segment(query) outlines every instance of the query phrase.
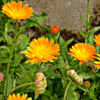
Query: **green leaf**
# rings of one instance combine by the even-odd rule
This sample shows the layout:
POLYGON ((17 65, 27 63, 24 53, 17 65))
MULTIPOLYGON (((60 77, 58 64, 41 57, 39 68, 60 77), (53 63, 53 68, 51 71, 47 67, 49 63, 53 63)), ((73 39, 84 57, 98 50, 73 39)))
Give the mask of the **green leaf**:
POLYGON ((88 79, 92 77, 92 75, 84 72, 83 72, 78 75, 84 79, 88 79))
POLYGON ((7 46, 2 47, 1 45, 0 50, 0 55, 1 53, 0 58, 0 63, 8 63, 8 58, 9 60, 8 53, 10 52, 8 48, 5 47, 7 46))
POLYGON ((63 78, 61 81, 63 88, 66 88, 67 84, 68 86, 68 81, 65 81, 63 78))
POLYGON ((0 49, 6 49, 9 53, 10 51, 10 49, 6 46, 1 46, 0 49))
POLYGON ((5 32, 6 34, 12 31, 14 32, 14 28, 13 30, 14 27, 8 22, 6 22, 5 25, 5 32))
POLYGON ((95 74, 99 77, 100 77, 100 74, 99 73, 95 74))
POLYGON ((26 68, 25 70, 25 67, 20 64, 21 69, 24 71, 24 74, 25 72, 28 79, 29 82, 30 80, 30 82, 34 80, 32 80, 29 70, 28 72, 26 68))
POLYGON ((65 43, 65 41, 60 35, 60 46, 65 43))
POLYGON ((83 91, 84 91, 85 93, 86 89, 82 87, 79 85, 78 84, 78 88, 83 91))
POLYGON ((78 31, 83 37, 87 38, 87 37, 84 32, 80 31, 78 31))
POLYGON ((99 54, 99 46, 96 46, 96 50, 99 54))
POLYGON ((85 39, 85 43, 88 43, 88 39, 86 37, 85 39))
POLYGON ((89 19, 91 16, 93 15, 89 15, 89 19))
POLYGON ((0 35, 0 42, 4 40, 4 36, 0 35))
POLYGON ((44 22, 47 15, 46 13, 43 13, 39 15, 34 14, 32 19, 30 20, 36 21, 40 24, 44 22))
POLYGON ((41 67, 40 72, 43 72, 47 71, 48 67, 49 66, 44 66, 42 63, 41 67))
POLYGON ((89 43, 93 45, 94 45, 94 35, 93 33, 90 37, 89 35, 89 43))
POLYGON ((30 63, 24 63, 24 62, 20 64, 23 66, 27 69, 33 71, 31 72, 35 71, 35 70, 37 66, 35 64, 33 65, 30 63))
POLYGON ((42 36, 49 39, 50 40, 54 38, 54 34, 46 34, 41 36, 42 38, 42 36))
POLYGON ((22 33, 27 29, 36 25, 40 27, 42 30, 47 31, 51 31, 51 29, 43 26, 41 24, 34 20, 28 19, 27 20, 28 22, 21 27, 19 29, 18 34, 21 34, 22 33))
POLYGON ((7 45, 11 45, 13 40, 8 34, 4 33, 4 36, 7 43, 7 45))
POLYGON ((48 96, 45 95, 41 95, 42 99, 43 100, 50 100, 48 96))
POLYGON ((58 100, 58 98, 56 94, 54 94, 54 99, 52 100, 58 100))
MULTIPOLYGON (((21 66, 21 70, 19 71, 22 73, 16 73, 19 78, 19 79, 16 80, 17 84, 22 84, 30 82, 31 82, 35 81, 32 79, 34 78, 32 73, 32 75, 31 76, 30 70, 25 69, 24 66, 20 65, 21 66)), ((25 89, 25 87, 21 87, 21 90, 25 89)))
POLYGON ((24 34, 20 34, 19 37, 22 41, 23 40, 20 45, 21 48, 24 49, 25 49, 28 44, 29 44, 30 38, 28 37, 24 34))
POLYGON ((14 59, 11 64, 11 66, 17 67, 20 63, 22 59, 22 58, 21 54, 15 53, 16 54, 12 54, 14 55, 14 59))
POLYGON ((62 86, 62 84, 61 79, 57 78, 54 78, 53 82, 54 88, 53 88, 55 92, 57 95, 58 96, 60 96, 64 94, 65 90, 62 86))
POLYGON ((100 26, 96 27, 95 27, 89 31, 90 36, 94 33, 100 29, 100 26))
POLYGON ((85 16, 90 18, 92 15, 84 14, 82 15, 86 15, 85 16))
POLYGON ((64 59, 61 55, 60 60, 60 64, 61 68, 65 68, 63 67, 67 64, 64 62, 64 59))
POLYGON ((58 66, 56 65, 52 65, 54 66, 49 67, 47 71, 45 73, 52 78, 57 77, 61 78, 61 75, 59 74, 54 73, 54 70, 56 70, 58 66))
POLYGON ((41 24, 34 20, 28 19, 26 19, 30 22, 31 22, 40 27, 40 29, 42 29, 44 31, 51 31, 51 29, 43 26, 41 24))
MULTIPOLYGON (((16 19, 9 19, 5 22, 9 23, 12 22, 16 22, 16 19)), ((14 26, 13 25, 13 27, 14 27, 14 26)))
POLYGON ((89 21, 90 22, 86 25, 90 28, 92 21, 90 19, 89 21))
POLYGON ((62 43, 61 48, 64 48, 68 46, 74 39, 75 38, 73 38, 68 40, 63 44, 62 43))
POLYGON ((12 26, 8 23, 5 23, 3 35, 7 43, 7 45, 12 45, 12 43, 13 39, 8 35, 9 32, 14 31, 12 26))
POLYGON ((50 97, 51 97, 51 93, 52 92, 45 90, 46 91, 42 94, 47 96, 50 97))
POLYGON ((64 58, 64 59, 68 60, 69 55, 68 54, 68 49, 66 48, 63 49, 63 48, 60 49, 61 53, 61 54, 64 58))
POLYGON ((35 100, 39 97, 39 96, 40 95, 35 93, 35 100))
POLYGON ((94 82, 91 87, 89 89, 89 94, 90 98, 94 100, 99 100, 97 99, 96 98, 95 88, 97 87, 94 82))
POLYGON ((8 84, 7 95, 11 92, 12 86, 12 79, 10 74, 9 73, 8 80, 8 84))
POLYGON ((80 16, 80 18, 84 25, 87 26, 87 24, 85 20, 80 16))
MULTIPOLYGON (((8 76, 8 86, 7 91, 7 95, 11 92, 12 88, 12 79, 10 73, 8 76)), ((5 87, 4 89, 4 94, 5 92, 5 87)), ((5 84, 6 86, 6 82, 5 80, 5 84)))
POLYGON ((51 77, 46 77, 47 82, 47 86, 48 86, 46 89, 45 93, 44 94, 50 97, 51 97, 51 94, 53 94, 53 90, 54 92, 53 87, 53 83, 51 79, 49 78, 51 77))
POLYGON ((19 28, 18 35, 22 33, 27 29, 30 27, 36 26, 35 25, 35 23, 31 22, 29 22, 25 24, 19 28))
POLYGON ((76 97, 72 97, 67 100, 80 100, 76 97))
POLYGON ((60 31, 59 30, 58 34, 55 35, 55 38, 57 41, 60 35, 60 31))
POLYGON ((7 0, 3 0, 3 3, 7 3, 7 0))
POLYGON ((4 100, 4 95, 2 94, 0 94, 0 100, 4 100))

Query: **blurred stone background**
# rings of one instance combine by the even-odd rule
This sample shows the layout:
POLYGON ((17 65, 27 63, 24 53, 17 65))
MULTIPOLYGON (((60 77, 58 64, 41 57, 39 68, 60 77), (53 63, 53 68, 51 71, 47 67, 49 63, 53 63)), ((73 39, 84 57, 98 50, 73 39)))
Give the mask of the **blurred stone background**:
MULTIPOLYGON (((82 23, 80 19, 80 14, 86 21, 86 16, 82 15, 87 13, 87 0, 24 0, 24 2, 28 2, 30 5, 31 6, 32 6, 35 11, 34 13, 36 14, 40 14, 44 12, 48 14, 47 15, 45 22, 43 24, 44 26, 48 26, 52 27, 54 25, 58 25, 60 27, 61 33, 62 34, 63 34, 64 39, 66 35, 66 39, 64 40, 67 40, 72 37, 74 37, 79 40, 80 40, 83 38, 79 35, 78 30, 80 30, 86 33, 86 28, 83 23, 82 23)), ((99 26, 100 24, 100 0, 90 0, 90 14, 92 15, 91 19, 93 23, 92 22, 92 27, 99 26)))

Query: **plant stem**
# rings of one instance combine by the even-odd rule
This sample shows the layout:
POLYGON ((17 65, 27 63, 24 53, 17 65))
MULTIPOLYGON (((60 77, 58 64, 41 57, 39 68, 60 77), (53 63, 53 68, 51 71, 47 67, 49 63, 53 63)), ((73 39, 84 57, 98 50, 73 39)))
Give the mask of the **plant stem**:
POLYGON ((38 61, 36 68, 35 74, 40 71, 41 67, 42 64, 39 62, 38 61))
MULTIPOLYGON (((89 23, 89 0, 88 0, 87 5, 87 24, 89 23)), ((87 25, 87 34, 88 35, 87 40, 89 44, 89 35, 90 37, 89 30, 89 25, 87 25)))
POLYGON ((8 77, 11 64, 11 60, 13 56, 13 52, 16 44, 16 40, 18 27, 18 21, 16 21, 16 27, 14 35, 14 39, 12 44, 12 48, 11 49, 8 63, 7 68, 6 79, 5 92, 5 98, 7 95, 8 83, 8 77))
POLYGON ((71 85, 72 81, 72 79, 68 84, 65 91, 64 96, 64 100, 66 100, 67 93, 70 85, 71 85))
POLYGON ((78 71, 79 73, 82 69, 82 65, 83 64, 79 63, 79 71, 78 71))
POLYGON ((9 94, 10 95, 15 91, 20 88, 26 86, 35 84, 35 82, 30 82, 32 83, 27 83, 20 85, 13 89, 12 90, 9 94))

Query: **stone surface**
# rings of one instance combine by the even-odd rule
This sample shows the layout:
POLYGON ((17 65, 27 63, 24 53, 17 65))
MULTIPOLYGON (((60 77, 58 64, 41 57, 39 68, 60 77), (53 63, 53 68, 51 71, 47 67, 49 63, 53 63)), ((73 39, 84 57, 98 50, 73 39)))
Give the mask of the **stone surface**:
MULTIPOLYGON (((36 14, 39 14, 44 12, 48 14, 44 23, 42 24, 45 25, 50 25, 51 27, 56 24, 57 25, 61 28, 59 29, 66 29, 75 33, 79 32, 78 31, 78 30, 85 31, 86 29, 80 19, 80 14, 86 21, 86 17, 82 14, 86 14, 87 12, 87 0, 24 0, 27 2, 34 8, 36 14)), ((90 0, 90 8, 91 12, 89 12, 93 15, 94 20, 95 19, 94 17, 96 17, 94 13, 93 14, 93 10, 100 1, 98 0, 90 0)), ((99 23, 97 22, 95 21, 95 23, 99 23)), ((97 19, 100 20, 100 18, 97 19)), ((99 9, 99 6, 98 7, 99 9)))

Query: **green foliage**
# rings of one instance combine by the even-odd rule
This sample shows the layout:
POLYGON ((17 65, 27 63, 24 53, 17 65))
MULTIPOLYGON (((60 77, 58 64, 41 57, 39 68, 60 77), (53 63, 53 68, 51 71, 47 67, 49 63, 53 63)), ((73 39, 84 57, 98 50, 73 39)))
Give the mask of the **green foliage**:
POLYGON ((80 18, 83 23, 87 28, 87 34, 83 33, 85 32, 79 31, 78 31, 85 39, 86 44, 87 43, 91 43, 90 44, 94 45, 94 40, 93 42, 94 38, 94 33, 100 29, 100 27, 98 26, 91 29, 90 30, 92 22, 92 21, 88 19, 92 16, 90 15, 89 14, 89 1, 86 3, 88 3, 87 10, 87 14, 83 14, 86 16, 87 16, 87 23, 80 15, 80 18))
POLYGON ((80 16, 80 18, 84 25, 87 26, 87 24, 85 20, 80 16))
POLYGON ((87 38, 84 32, 80 31, 78 31, 83 37, 87 38))

